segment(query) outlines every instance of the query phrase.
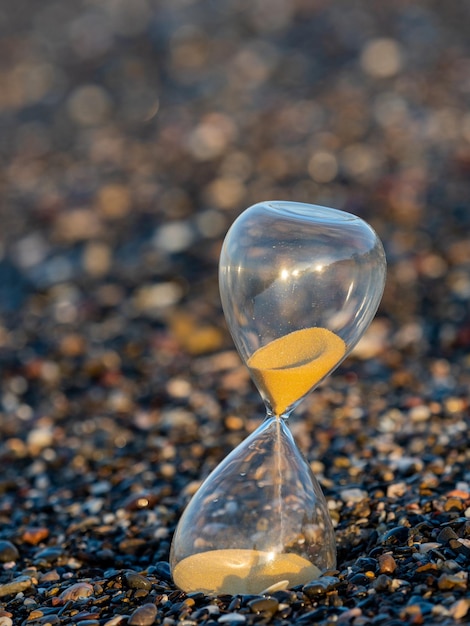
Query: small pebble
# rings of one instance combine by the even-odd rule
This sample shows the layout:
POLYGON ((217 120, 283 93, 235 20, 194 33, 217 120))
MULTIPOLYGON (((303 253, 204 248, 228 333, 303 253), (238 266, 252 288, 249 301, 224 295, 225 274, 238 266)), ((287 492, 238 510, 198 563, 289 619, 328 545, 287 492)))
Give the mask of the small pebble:
POLYGON ((278 599, 266 597, 252 600, 253 601, 248 602, 248 605, 253 612, 257 613, 262 612, 266 612, 272 615, 276 612, 279 606, 278 599))
POLYGON ((32 586, 32 578, 24 576, 20 576, 12 581, 11 582, 0 585, 0 597, 8 596, 9 595, 18 593, 27 589, 32 586))
POLYGON ((470 608, 470 600, 467 598, 462 598, 454 603, 449 609, 450 613, 454 619, 460 619, 466 616, 470 608))
POLYGON ((92 595, 94 591, 93 587, 91 584, 84 582, 79 582, 72 585, 63 591, 59 596, 59 598, 62 602, 75 601, 82 598, 86 598, 92 595))
POLYGON ((19 556, 18 550, 14 544, 9 541, 5 540, 0 540, 0 562, 4 563, 17 560, 19 556))
POLYGON ((395 545, 399 544, 401 545, 407 542, 409 534, 409 528, 402 526, 398 526, 386 532, 382 538, 382 543, 385 545, 395 545))
POLYGON ((131 615, 128 622, 129 626, 150 626, 154 623, 157 613, 157 607, 153 604, 149 603, 143 605, 135 610, 131 615))
POLYGON ((442 574, 439 578, 437 583, 440 590, 444 590, 443 591, 456 589, 457 590, 466 590, 468 576, 467 572, 461 572, 458 574, 453 575, 451 574, 442 574))
POLYGON ((148 579, 141 575, 133 572, 126 572, 124 578, 128 586, 133 589, 140 589, 149 590, 152 588, 152 584, 148 579))
POLYGON ((378 559, 380 571, 380 573, 389 574, 393 573, 397 569, 397 565, 395 560, 391 554, 385 553, 386 554, 379 555, 378 559))
POLYGON ((217 622, 220 624, 243 624, 246 622, 246 618, 244 615, 236 613, 228 613, 218 618, 217 622))
POLYGON ((347 488, 349 489, 344 489, 340 491, 341 498, 344 502, 357 503, 361 502, 363 499, 368 497, 368 493, 365 491, 358 488, 347 488))
POLYGON ((322 595, 335 588, 340 582, 338 578, 330 576, 324 576, 314 581, 309 583, 303 587, 303 592, 309 597, 315 598, 317 596, 322 595))

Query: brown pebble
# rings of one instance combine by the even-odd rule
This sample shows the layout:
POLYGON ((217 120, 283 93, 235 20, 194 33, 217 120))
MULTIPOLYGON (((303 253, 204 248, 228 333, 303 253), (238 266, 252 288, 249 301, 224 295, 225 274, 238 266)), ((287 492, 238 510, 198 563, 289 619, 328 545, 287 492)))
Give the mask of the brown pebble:
POLYGON ((129 619, 128 624, 131 626, 150 626, 154 623, 157 613, 157 609, 154 604, 148 603, 136 609, 132 614, 129 619))
POLYGON ((443 591, 454 589, 457 590, 466 590, 467 584, 467 580, 468 576, 466 572, 462 572, 454 575, 450 574, 442 574, 438 580, 438 588, 443 591))
POLYGON ((49 530, 44 527, 39 527, 35 528, 31 527, 25 530, 22 536, 23 542, 28 543, 32 545, 36 545, 40 542, 46 539, 49 535, 49 530))
POLYGON ((461 511, 463 510, 465 506, 463 501, 459 498, 455 497, 452 497, 448 498, 444 506, 445 511, 461 511))
POLYGON ((462 598, 456 602, 451 606, 449 610, 451 614, 454 619, 460 619, 466 616, 470 608, 470 599, 462 598))
POLYGON ((380 573, 387 574, 392 573, 397 569, 397 565, 395 560, 391 554, 386 553, 379 556, 378 558, 380 569, 380 573))
POLYGON ((60 577, 57 571, 55 569, 53 570, 49 570, 51 571, 45 573, 40 576, 40 582, 54 582, 60 580, 60 577))
POLYGON ((66 589, 60 594, 59 599, 65 603, 70 600, 74 601, 81 598, 85 598, 90 596, 93 594, 94 590, 92 585, 88 583, 83 582, 79 582, 72 585, 66 589))

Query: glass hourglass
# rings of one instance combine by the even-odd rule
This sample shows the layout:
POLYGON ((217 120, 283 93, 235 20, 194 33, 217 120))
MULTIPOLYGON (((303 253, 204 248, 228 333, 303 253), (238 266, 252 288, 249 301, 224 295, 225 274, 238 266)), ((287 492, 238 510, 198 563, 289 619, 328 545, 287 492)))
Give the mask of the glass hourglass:
POLYGON ((175 583, 186 592, 201 591, 210 594, 259 593, 274 584, 289 587, 308 582, 336 564, 335 537, 326 501, 309 465, 298 449, 286 424, 289 415, 308 393, 339 365, 357 343, 375 314, 383 292, 386 264, 382 245, 372 228, 358 217, 338 210, 292 202, 263 202, 250 207, 239 216, 228 232, 221 252, 219 277, 222 305, 234 342, 266 405, 267 414, 264 422, 221 463, 204 482, 183 513, 172 542, 170 562, 175 583))

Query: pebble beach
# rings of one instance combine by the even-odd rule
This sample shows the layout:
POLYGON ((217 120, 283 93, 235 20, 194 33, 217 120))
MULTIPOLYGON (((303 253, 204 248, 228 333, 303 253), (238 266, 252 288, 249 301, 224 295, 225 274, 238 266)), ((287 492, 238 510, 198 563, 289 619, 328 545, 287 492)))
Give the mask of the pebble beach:
POLYGON ((0 12, 0 626, 212 626, 225 625, 451 626, 470 623, 470 41, 470 4, 448 2, 293 0, 77 0, 73 2, 17 0, 0 12), (336 533, 338 566, 304 585, 251 594, 209 596, 178 590, 168 567, 171 539, 185 506, 209 473, 264 420, 261 399, 235 349, 222 314, 217 279, 219 253, 226 231, 244 208, 264 200, 293 200, 350 211, 371 223, 383 242, 388 262, 387 284, 378 314, 349 358, 300 405, 288 425, 324 492, 336 533))

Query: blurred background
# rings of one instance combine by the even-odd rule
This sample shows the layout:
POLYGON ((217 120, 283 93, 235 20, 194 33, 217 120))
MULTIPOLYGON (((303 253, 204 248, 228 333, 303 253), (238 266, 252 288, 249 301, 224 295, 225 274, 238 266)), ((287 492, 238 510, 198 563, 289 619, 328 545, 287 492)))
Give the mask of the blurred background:
MULTIPOLYGON (((108 476, 118 499, 160 482, 176 494, 211 468, 261 417, 260 401, 237 357, 222 318, 217 285, 218 256, 224 233, 243 208, 266 199, 287 199, 326 205, 356 213, 372 224, 384 242, 389 264, 387 287, 379 313, 366 338, 325 389, 304 404, 312 416, 294 426, 302 447, 313 459, 335 446, 346 456, 352 451, 334 428, 358 434, 366 423, 372 435, 399 432, 411 416, 412 430, 405 441, 370 443, 370 456, 408 453, 423 457, 427 446, 453 442, 455 452, 468 427, 470 320, 470 184, 470 4, 451 2, 287 0, 104 0, 49 1, 14 0, 0 11, 0 307, 1 423, 3 459, 15 463, 7 480, 16 482, 18 468, 29 467, 26 482, 47 499, 63 478, 52 470, 72 461, 69 478, 79 482, 85 495, 90 484, 108 476), (439 439, 446 421, 425 422, 433 416, 450 419, 446 442, 439 439), (313 439, 314 420, 331 428, 313 439)), ((15 500, 14 490, 1 504, 6 511, 15 500)), ((163 530, 160 558, 168 554, 163 530)), ((364 437, 358 445, 367 457, 364 437)))

